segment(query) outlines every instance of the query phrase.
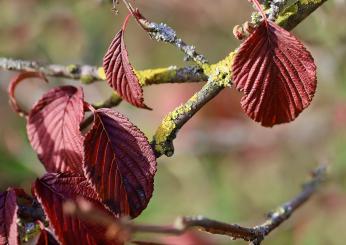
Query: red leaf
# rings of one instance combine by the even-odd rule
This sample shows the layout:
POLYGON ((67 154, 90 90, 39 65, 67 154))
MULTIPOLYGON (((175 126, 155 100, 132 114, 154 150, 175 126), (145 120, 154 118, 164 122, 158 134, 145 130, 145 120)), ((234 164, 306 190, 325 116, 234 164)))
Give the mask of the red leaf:
POLYGON ((105 240, 105 228, 96 225, 80 219, 76 216, 73 216, 63 213, 63 204, 67 201, 74 201, 81 197, 92 203, 96 207, 110 215, 113 215, 108 211, 106 211, 97 194, 83 175, 67 173, 60 174, 48 173, 42 178, 37 180, 34 185, 33 190, 34 194, 42 206, 54 233, 56 237, 61 244, 117 244, 105 240))
POLYGON ((254 32, 241 46, 236 56, 232 67, 233 73, 233 79, 237 89, 241 91, 245 94, 241 101, 242 106, 249 117, 265 126, 271 126, 292 121, 309 105, 314 95, 316 88, 316 67, 313 59, 311 55, 300 41, 287 31, 272 22, 268 21, 268 27, 264 21, 260 25, 254 32))
POLYGON ((27 116, 26 115, 28 114, 19 107, 14 95, 15 94, 15 90, 18 84, 22 81, 26 79, 33 78, 38 78, 42 79, 46 82, 48 82, 48 81, 44 74, 39 72, 21 72, 12 79, 9 85, 8 91, 10 99, 9 101, 11 106, 14 111, 21 115, 27 116))
POLYGON ((108 207, 116 213, 122 215, 138 216, 146 207, 152 195, 153 189, 153 181, 156 170, 156 160, 151 147, 145 135, 124 116, 110 109, 101 109, 94 112, 95 117, 93 127, 87 135, 85 141, 85 170, 87 177, 92 183, 100 196, 108 207))
POLYGON ((0 245, 5 245, 9 244, 14 245, 19 244, 18 238, 18 234, 17 219, 18 219, 17 212, 18 210, 16 194, 15 190, 9 188, 8 190, 0 194, 0 245))
POLYGON ((46 93, 37 103, 31 111, 28 118, 27 131, 30 142, 33 148, 37 153, 39 158, 49 172, 59 172, 70 171, 82 173, 83 143, 83 137, 80 132, 79 127, 84 115, 83 104, 83 90, 70 86, 61 87, 53 89, 46 93))
POLYGON ((144 103, 142 86, 140 86, 139 81, 133 70, 133 68, 129 61, 128 57, 128 53, 125 45, 124 38, 124 31, 127 21, 126 19, 124 26, 115 36, 107 52, 104 57, 103 62, 103 67, 105 71, 106 77, 109 84, 112 88, 118 92, 121 97, 130 103, 137 107, 149 109, 144 103))

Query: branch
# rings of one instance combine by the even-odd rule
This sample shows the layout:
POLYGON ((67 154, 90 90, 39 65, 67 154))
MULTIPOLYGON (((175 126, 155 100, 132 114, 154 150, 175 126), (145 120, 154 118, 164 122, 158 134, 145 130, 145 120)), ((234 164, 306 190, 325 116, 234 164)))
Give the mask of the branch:
MULTIPOLYGON (((68 65, 50 64, 45 64, 33 61, 17 60, 4 57, 0 57, 0 69, 4 70, 21 72, 24 71, 29 71, 40 72, 47 76, 79 80, 84 84, 90 84, 94 82, 106 80, 105 74, 103 68, 94 66, 73 64, 68 65)), ((155 85, 153 84, 175 83, 198 82, 205 81, 208 79, 200 67, 190 66, 179 68, 175 66, 169 66, 171 67, 151 69, 136 71, 136 73, 142 86, 155 85)))
POLYGON ((174 140, 179 129, 208 102, 212 99, 224 88, 230 85, 231 75, 230 70, 235 52, 231 52, 225 59, 218 63, 209 66, 205 65, 204 68, 204 72, 209 76, 207 83, 193 96, 184 104, 180 106, 166 116, 156 131, 151 144, 157 156, 158 157, 164 154, 171 157, 174 153, 173 139, 174 140))
MULTIPOLYGON (((16 60, 4 57, 0 57, 0 69, 4 70, 21 72, 28 71, 40 72, 47 76, 79 80, 84 84, 90 84, 99 81, 106 80, 105 74, 103 68, 94 66, 71 64, 66 66, 57 64, 45 64, 34 61, 16 60)), ((203 82, 207 80, 208 78, 200 67, 194 66, 189 66, 178 68, 175 66, 169 66, 171 67, 151 69, 136 71, 136 74, 142 87, 152 85, 171 83, 203 82)), ((109 98, 93 106, 96 108, 109 108, 114 107, 121 103, 122 99, 114 92, 109 98)), ((92 123, 94 117, 90 116, 82 122, 81 126, 82 130, 92 123)))
MULTIPOLYGON (((110 108, 114 107, 118 105, 122 102, 122 99, 115 91, 109 98, 102 102, 95 104, 92 105, 93 108, 97 109, 106 108, 110 108)), ((87 128, 93 121, 94 119, 94 115, 89 115, 80 125, 80 129, 83 130, 87 128)))
POLYGON ((241 239, 250 242, 250 244, 257 245, 261 243, 267 235, 280 226, 285 221, 302 205, 311 198, 311 197, 325 180, 327 173, 327 169, 325 165, 313 170, 311 179, 304 184, 301 192, 296 197, 280 206, 274 211, 269 213, 266 220, 260 225, 252 227, 245 227, 235 224, 230 224, 206 218, 201 216, 193 217, 179 217, 173 225, 162 226, 150 225, 142 225, 126 220, 116 220, 109 216, 103 214, 91 208, 89 204, 82 201, 76 203, 70 202, 65 203, 64 210, 66 213, 76 215, 82 219, 93 222, 108 228, 107 234, 113 234, 112 239, 124 238, 128 239, 131 234, 136 233, 147 233, 162 234, 179 235, 183 234, 190 229, 195 228, 209 233, 228 236, 234 239, 241 239))
MULTIPOLYGON (((217 95, 226 87, 231 86, 231 78, 232 76, 230 67, 231 67, 236 50, 229 54, 226 58, 216 64, 210 65, 204 64, 202 67, 205 74, 209 77, 208 81, 201 90, 194 95, 184 104, 178 107, 167 115, 164 118, 153 137, 152 146, 158 157, 162 155, 171 156, 174 154, 173 140, 175 139, 177 133, 193 115, 197 113, 203 106, 217 95)), ((316 9, 328 0, 300 0, 287 8, 285 8, 276 21, 279 25, 288 30, 292 29, 297 25, 316 9)))
POLYGON ((281 13, 276 21, 279 25, 288 30, 292 30, 294 28, 302 21, 318 8, 324 3, 328 0, 300 0, 298 1, 296 0, 294 4, 287 8, 281 13))
POLYGON ((201 66, 208 63, 207 59, 201 54, 197 53, 194 46, 186 44, 182 39, 178 37, 175 31, 171 27, 164 23, 157 23, 150 21, 143 16, 139 11, 139 10, 134 8, 127 0, 123 0, 123 2, 131 13, 136 19, 138 23, 151 37, 159 42, 163 42, 171 44, 175 46, 185 54, 185 61, 193 60, 197 65, 201 66))

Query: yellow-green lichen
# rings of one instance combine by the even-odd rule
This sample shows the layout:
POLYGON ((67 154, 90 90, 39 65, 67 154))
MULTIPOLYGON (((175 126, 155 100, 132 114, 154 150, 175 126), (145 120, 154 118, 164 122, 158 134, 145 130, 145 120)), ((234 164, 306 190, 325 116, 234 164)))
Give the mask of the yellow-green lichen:
POLYGON ((322 0, 299 0, 300 3, 304 5, 311 4, 318 4, 322 2, 322 0))
POLYGON ((67 66, 67 71, 72 74, 73 74, 77 73, 79 69, 77 65, 73 64, 67 66))
POLYGON ((231 69, 236 52, 231 52, 226 58, 222 60, 215 64, 209 65, 204 65, 203 67, 204 73, 208 76, 210 80, 217 83, 221 87, 226 87, 230 85, 231 80, 232 76, 231 69))
MULTIPOLYGON (((161 124, 154 135, 155 147, 156 152, 165 153, 168 151, 166 150, 170 151, 173 149, 165 149, 166 144, 169 139, 173 136, 174 132, 177 128, 177 126, 175 122, 180 116, 185 115, 190 112, 192 107, 191 106, 192 101, 190 99, 187 103, 178 107, 164 118, 161 124)), ((197 100, 193 96, 193 101, 197 100)))
POLYGON ((278 17, 276 21, 277 24, 281 26, 286 26, 287 22, 290 21, 290 17, 295 16, 297 15, 300 8, 304 6, 305 5, 310 5, 308 4, 314 5, 322 3, 323 0, 294 0, 291 4, 287 4, 289 5, 278 17))
POLYGON ((121 103, 122 99, 117 92, 113 92, 111 96, 106 101, 104 100, 98 102, 94 104, 95 109, 96 108, 100 108, 112 106, 113 107, 121 103))
POLYGON ((92 75, 86 74, 88 75, 82 75, 80 78, 81 82, 84 84, 90 84, 95 81, 95 79, 92 75))
POLYGON ((285 9, 282 14, 279 15, 276 21, 279 25, 280 25, 286 22, 289 18, 297 13, 298 9, 298 8, 297 4, 293 4, 293 5, 285 9))
POLYGON ((198 97, 197 93, 193 95, 189 100, 189 101, 191 104, 195 104, 197 102, 198 98, 198 97))
POLYGON ((100 79, 105 80, 106 80, 106 75, 104 70, 103 67, 99 67, 97 70, 97 73, 100 79))
POLYGON ((162 153, 164 153, 164 147, 163 145, 166 141, 171 133, 176 127, 176 125, 172 119, 170 115, 166 116, 157 130, 154 136, 155 148, 156 151, 162 153))
POLYGON ((142 86, 146 86, 150 84, 155 84, 168 82, 172 80, 176 77, 176 67, 172 66, 171 67, 165 68, 149 69, 141 71, 135 71, 136 74, 139 80, 140 85, 142 86))

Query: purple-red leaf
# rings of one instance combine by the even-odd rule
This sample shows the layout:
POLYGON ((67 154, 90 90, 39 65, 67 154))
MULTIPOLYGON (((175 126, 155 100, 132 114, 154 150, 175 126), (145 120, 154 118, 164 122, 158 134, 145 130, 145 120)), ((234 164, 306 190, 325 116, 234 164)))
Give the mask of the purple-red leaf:
POLYGON ((121 215, 130 215, 132 218, 138 216, 146 207, 152 195, 154 177, 156 170, 156 159, 149 143, 145 135, 124 116, 110 109, 99 109, 94 112, 94 124, 92 128, 85 138, 85 159, 84 161, 86 176, 90 180, 105 204, 115 213, 121 215))
POLYGON ((19 244, 18 237, 19 237, 18 232, 17 222, 18 218, 17 214, 18 208, 16 194, 15 190, 9 188, 8 190, 0 194, 0 245, 5 245, 9 244, 11 245, 15 245, 19 244))
POLYGON ((252 34, 241 46, 236 56, 232 67, 233 73, 233 79, 237 89, 245 93, 241 101, 241 105, 249 117, 265 126, 271 126, 292 121, 309 105, 314 95, 316 88, 316 66, 311 55, 300 41, 287 31, 272 22, 262 22, 252 34))
POLYGON ((9 101, 12 108, 12 109, 20 115, 26 115, 28 114, 19 107, 14 95, 15 94, 15 90, 18 84, 22 81, 26 79, 33 78, 37 78, 42 79, 46 82, 48 82, 48 81, 44 74, 39 72, 22 72, 18 74, 10 81, 8 92, 10 99, 9 101))
POLYGON ((46 93, 37 103, 31 111, 28 117, 27 128, 28 137, 33 148, 37 153, 39 158, 42 162, 48 172, 59 172, 70 171, 82 173, 83 143, 83 137, 80 132, 79 127, 84 115, 83 102, 83 93, 82 89, 69 86, 65 86, 53 89, 46 93))
POLYGON ((115 242, 110 242, 105 239, 105 227, 101 226, 82 220, 77 216, 73 216, 64 213, 63 204, 67 201, 75 201, 79 198, 82 198, 88 201, 107 214, 112 215, 101 203, 99 197, 84 176, 76 174, 66 173, 60 174, 48 173, 42 178, 37 180, 34 185, 33 190, 34 194, 42 206, 45 213, 49 221, 50 226, 59 242, 64 245, 75 244, 85 244, 89 245, 100 244, 118 244, 115 242))
POLYGON ((127 52, 124 40, 124 28, 115 35, 115 36, 107 52, 104 57, 103 62, 103 67, 105 71, 106 77, 109 84, 112 88, 118 92, 121 97, 130 103, 137 107, 149 109, 144 103, 143 95, 143 91, 138 79, 133 70, 133 68, 129 61, 127 52))

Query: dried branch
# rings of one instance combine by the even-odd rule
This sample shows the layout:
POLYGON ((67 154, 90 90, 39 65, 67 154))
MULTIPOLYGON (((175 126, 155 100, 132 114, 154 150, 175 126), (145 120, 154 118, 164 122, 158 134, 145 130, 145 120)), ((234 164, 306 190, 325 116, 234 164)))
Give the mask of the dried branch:
POLYGON ((144 225, 136 224, 132 221, 122 219, 117 221, 112 217, 106 215, 92 208, 86 201, 82 200, 77 203, 69 202, 65 204, 64 210, 69 214, 77 215, 82 219, 99 224, 107 228, 108 237, 115 239, 128 239, 132 233, 148 233, 161 234, 180 235, 184 233, 188 230, 194 228, 210 233, 229 236, 233 239, 241 239, 249 242, 254 245, 260 244, 268 234, 277 228, 292 215, 295 211, 315 194, 317 190, 326 178, 327 172, 327 166, 321 166, 312 172, 312 178, 304 184, 301 192, 296 197, 280 206, 274 211, 269 213, 265 222, 257 226, 251 227, 245 227, 235 224, 230 224, 206 218, 201 216, 193 217, 179 217, 173 225, 162 226, 154 225, 144 225))
MULTIPOLYGON (((185 124, 195 114, 208 102, 221 92, 226 87, 231 85, 231 78, 232 76, 230 67, 233 61, 233 58, 236 51, 232 52, 224 59, 217 64, 211 65, 205 64, 202 66, 205 74, 209 77, 208 81, 202 89, 194 95, 184 104, 178 107, 167 115, 164 118, 161 124, 158 128, 153 138, 152 144, 157 156, 165 155, 168 156, 172 156, 174 152, 173 140, 175 139, 177 133, 185 124)), ((290 7, 285 9, 278 17, 276 23, 288 30, 292 29, 297 25, 316 9, 328 0, 321 0, 317 1, 313 0, 299 0, 290 7)))

